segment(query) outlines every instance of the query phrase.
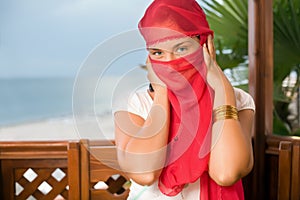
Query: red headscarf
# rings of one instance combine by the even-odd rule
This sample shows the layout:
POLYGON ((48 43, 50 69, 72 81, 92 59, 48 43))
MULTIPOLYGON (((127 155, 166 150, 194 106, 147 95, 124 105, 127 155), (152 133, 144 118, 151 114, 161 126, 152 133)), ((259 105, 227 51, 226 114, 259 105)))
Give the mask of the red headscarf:
MULTIPOLYGON (((229 187, 222 187, 216 184, 208 175, 208 166, 211 141, 212 113, 214 93, 207 83, 206 78, 207 68, 204 61, 202 48, 200 47, 197 51, 187 56, 174 60, 166 62, 158 61, 150 59, 154 71, 161 80, 167 85, 168 91, 168 96, 171 106, 171 120, 169 133, 168 156, 165 166, 159 178, 159 187, 161 192, 169 196, 177 195, 183 189, 186 184, 194 182, 200 178, 200 199, 210 200, 223 199, 237 200, 244 199, 241 181, 229 187)), ((155 0, 149 7, 139 24, 139 28, 148 46, 155 43, 171 39, 192 36, 200 36, 200 43, 201 47, 206 41, 208 35, 213 33, 210 29, 204 12, 195 0, 155 0)))

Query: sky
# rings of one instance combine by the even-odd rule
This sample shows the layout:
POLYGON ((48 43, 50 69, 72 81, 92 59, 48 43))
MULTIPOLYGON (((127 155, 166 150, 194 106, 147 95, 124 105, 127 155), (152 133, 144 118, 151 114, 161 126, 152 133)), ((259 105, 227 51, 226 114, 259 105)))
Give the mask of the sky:
MULTIPOLYGON (((0 0, 0 78, 39 77, 74 77, 82 64, 93 49, 103 42, 117 34, 137 28, 137 24, 147 7, 153 1, 149 0, 44 0, 40 1, 36 0, 0 0)), ((131 63, 140 64, 144 58, 143 56, 135 56, 140 59, 131 63)))

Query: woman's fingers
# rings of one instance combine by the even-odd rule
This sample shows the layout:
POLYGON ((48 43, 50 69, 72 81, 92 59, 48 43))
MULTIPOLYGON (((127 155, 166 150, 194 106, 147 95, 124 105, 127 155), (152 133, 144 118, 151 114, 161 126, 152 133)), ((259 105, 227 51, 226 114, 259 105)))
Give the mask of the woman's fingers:
POLYGON ((204 58, 205 62, 208 67, 216 61, 216 56, 213 40, 212 35, 209 35, 207 41, 208 42, 203 45, 204 58))
POLYGON ((217 87, 219 87, 222 82, 222 75, 220 74, 219 67, 216 61, 216 56, 213 41, 211 34, 208 37, 207 43, 203 45, 203 50, 204 60, 206 64, 207 68, 207 81, 210 86, 214 89, 217 87))
POLYGON ((216 56, 214 45, 212 35, 209 35, 208 38, 208 48, 210 55, 213 60, 215 60, 216 56))
POLYGON ((210 66, 211 61, 211 57, 207 47, 206 42, 203 46, 203 50, 204 60, 206 64, 206 66, 210 66))
POLYGON ((151 86, 155 86, 157 84, 165 87, 166 86, 164 82, 162 82, 156 74, 153 69, 150 61, 148 57, 146 61, 147 72, 148 70, 147 77, 150 82, 150 83, 154 84, 151 86))

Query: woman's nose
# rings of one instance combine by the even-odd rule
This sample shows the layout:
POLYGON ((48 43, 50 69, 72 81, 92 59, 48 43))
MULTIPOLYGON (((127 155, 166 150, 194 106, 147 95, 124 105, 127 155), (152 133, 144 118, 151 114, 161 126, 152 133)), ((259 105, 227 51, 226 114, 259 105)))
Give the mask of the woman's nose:
POLYGON ((173 54, 175 53, 170 52, 166 52, 168 53, 165 53, 164 61, 171 61, 175 59, 176 59, 176 55, 173 54))

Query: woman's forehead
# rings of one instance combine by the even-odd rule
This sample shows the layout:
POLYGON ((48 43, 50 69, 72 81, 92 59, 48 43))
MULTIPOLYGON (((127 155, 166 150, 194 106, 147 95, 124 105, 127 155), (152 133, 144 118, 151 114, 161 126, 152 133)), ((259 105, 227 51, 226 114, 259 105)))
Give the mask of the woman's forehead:
POLYGON ((148 46, 148 49, 168 49, 173 48, 182 44, 188 44, 199 45, 199 43, 194 37, 190 37, 186 36, 186 37, 177 38, 175 39, 171 39, 164 41, 155 43, 148 46))

